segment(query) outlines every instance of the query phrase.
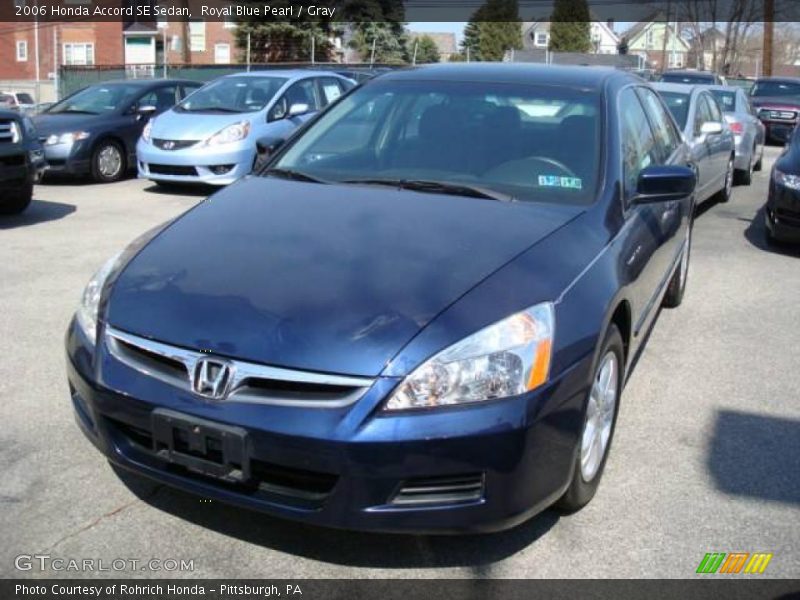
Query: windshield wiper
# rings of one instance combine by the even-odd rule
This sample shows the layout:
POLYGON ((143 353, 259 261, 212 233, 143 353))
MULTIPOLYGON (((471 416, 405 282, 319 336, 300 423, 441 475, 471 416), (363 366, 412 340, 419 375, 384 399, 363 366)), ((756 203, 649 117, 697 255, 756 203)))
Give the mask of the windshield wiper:
POLYGON ((280 168, 274 167, 276 168, 271 168, 264 172, 265 175, 270 175, 282 178, 313 183, 327 184, 331 183, 329 181, 319 178, 304 172, 292 169, 280 168))
POLYGON ((342 183, 376 185, 383 185, 416 191, 472 197, 507 202, 514 202, 516 197, 486 187, 460 183, 455 183, 432 180, 392 179, 353 179, 344 181, 342 183))

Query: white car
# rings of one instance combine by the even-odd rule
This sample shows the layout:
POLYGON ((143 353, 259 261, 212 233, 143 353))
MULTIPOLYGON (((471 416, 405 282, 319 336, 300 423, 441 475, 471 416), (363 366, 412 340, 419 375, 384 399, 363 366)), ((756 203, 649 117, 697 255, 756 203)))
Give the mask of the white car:
POLYGON ((35 108, 36 102, 30 93, 22 91, 0 91, 0 96, 2 96, 5 104, 4 108, 8 108, 12 110, 16 110, 22 113, 29 113, 35 108))

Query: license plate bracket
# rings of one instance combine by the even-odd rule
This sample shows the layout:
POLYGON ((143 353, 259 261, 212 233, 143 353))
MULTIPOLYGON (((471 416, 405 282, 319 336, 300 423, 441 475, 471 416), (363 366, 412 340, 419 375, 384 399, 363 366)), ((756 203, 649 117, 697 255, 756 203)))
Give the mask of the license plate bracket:
POLYGON ((155 409, 152 414, 153 449, 156 455, 170 463, 182 466, 193 472, 232 483, 244 483, 250 479, 248 436, 246 430, 240 427, 221 424, 167 409, 155 409))

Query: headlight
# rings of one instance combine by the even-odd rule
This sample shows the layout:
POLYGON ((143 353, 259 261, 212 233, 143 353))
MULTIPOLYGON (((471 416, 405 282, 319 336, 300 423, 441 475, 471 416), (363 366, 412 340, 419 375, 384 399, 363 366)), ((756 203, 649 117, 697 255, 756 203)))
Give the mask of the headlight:
POLYGON ((70 144, 74 143, 76 141, 87 139, 90 135, 90 133, 85 131, 79 131, 77 132, 71 132, 60 134, 51 134, 45 141, 45 145, 70 144))
POLYGON ((244 139, 248 136, 250 129, 250 123, 247 121, 243 121, 226 127, 210 137, 204 142, 204 146, 212 146, 240 141, 244 139))
POLYGON ((470 403, 518 395, 534 389, 546 382, 549 376, 554 327, 554 308, 552 303, 544 303, 532 307, 487 327, 447 348, 427 361, 406 377, 384 406, 387 411, 424 408, 470 403))
POLYGON ((142 138, 146 143, 150 143, 151 139, 152 121, 153 120, 149 120, 146 124, 143 130, 142 134, 142 138))
POLYGON ((11 120, 11 143, 16 143, 20 141, 22 137, 20 127, 18 122, 11 120))
POLYGON ((94 344, 96 340, 97 319, 100 299, 103 288, 108 277, 115 267, 122 253, 118 253, 106 262, 93 276, 88 283, 83 293, 80 304, 76 313, 77 321, 87 338, 94 344))
POLYGON ((800 190, 800 176, 791 174, 784 173, 775 168, 775 179, 778 184, 794 190, 800 190))

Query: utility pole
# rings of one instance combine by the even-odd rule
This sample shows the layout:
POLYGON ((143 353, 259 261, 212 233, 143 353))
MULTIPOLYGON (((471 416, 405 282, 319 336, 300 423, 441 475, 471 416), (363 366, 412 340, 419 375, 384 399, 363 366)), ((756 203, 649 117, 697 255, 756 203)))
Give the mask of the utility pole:
POLYGON ((415 41, 413 56, 412 65, 416 65, 417 52, 418 48, 419 41, 417 38, 415 41))
POLYGON ((163 78, 167 80, 168 74, 168 54, 167 35, 168 21, 162 29, 162 36, 163 58, 163 78))
POLYGON ((53 69, 54 77, 55 99, 57 102, 59 99, 59 75, 58 52, 57 30, 57 26, 54 26, 52 38, 53 38, 53 69))
POLYGON ((251 32, 248 31, 247 35, 246 58, 247 68, 247 72, 249 72, 251 68, 251 32))
POLYGON ((311 64, 314 65, 315 63, 315 36, 313 31, 312 30, 311 37, 311 64))
MULTIPOLYGON (((39 25, 38 16, 35 15, 34 32, 34 42, 35 64, 35 69, 36 85, 35 83, 36 103, 41 102, 40 93, 40 59, 39 52, 40 48, 39 37, 39 25)), ((36 5, 38 7, 38 1, 36 5)), ((36 14, 38 15, 38 9, 36 14)))
POLYGON ((373 38, 372 48, 371 50, 370 67, 372 68, 374 64, 375 51, 377 38, 373 38))
POLYGON ((469 63, 470 61, 470 47, 468 46, 466 46, 466 62, 469 63))
POLYGON ((764 0, 764 26, 763 49, 763 63, 762 72, 763 76, 772 76, 773 70, 773 50, 774 28, 774 0, 764 0))

